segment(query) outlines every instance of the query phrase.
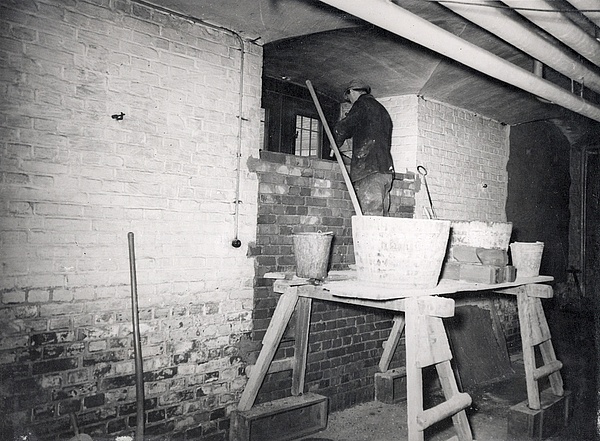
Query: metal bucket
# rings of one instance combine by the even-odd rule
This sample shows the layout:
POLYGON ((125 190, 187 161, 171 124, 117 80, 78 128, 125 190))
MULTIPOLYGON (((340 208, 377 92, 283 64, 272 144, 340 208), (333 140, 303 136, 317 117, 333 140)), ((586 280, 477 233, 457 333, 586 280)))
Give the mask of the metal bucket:
POLYGON ((451 222, 446 220, 415 219, 374 216, 352 216, 354 250, 358 280, 378 284, 389 284, 413 288, 434 288, 438 283, 442 265, 446 252, 451 222))
POLYGON ((512 263, 517 269, 517 277, 534 277, 538 276, 544 247, 544 242, 514 242, 510 244, 512 263))
POLYGON ((299 277, 322 280, 327 277, 331 245, 333 237, 333 232, 305 232, 293 234, 293 243, 296 266, 296 275, 299 277))

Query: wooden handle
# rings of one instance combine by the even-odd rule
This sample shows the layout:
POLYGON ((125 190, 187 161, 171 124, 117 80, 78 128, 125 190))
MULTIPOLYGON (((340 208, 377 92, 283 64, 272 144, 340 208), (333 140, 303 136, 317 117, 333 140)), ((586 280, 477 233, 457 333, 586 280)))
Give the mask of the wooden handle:
POLYGON ((134 341, 135 376, 136 392, 136 424, 135 441, 144 441, 144 403, 145 399, 144 392, 143 367, 143 361, 141 349, 141 341, 139 321, 137 282, 135 256, 134 233, 129 231, 128 236, 130 267, 131 291, 132 318, 134 341))
POLYGON ((318 99, 310 80, 306 80, 306 83, 318 112, 322 123, 330 142, 333 151, 340 166, 344 180, 349 192, 350 196, 356 215, 362 216, 362 211, 356 195, 356 193, 351 181, 347 170, 332 133, 326 120, 318 99))

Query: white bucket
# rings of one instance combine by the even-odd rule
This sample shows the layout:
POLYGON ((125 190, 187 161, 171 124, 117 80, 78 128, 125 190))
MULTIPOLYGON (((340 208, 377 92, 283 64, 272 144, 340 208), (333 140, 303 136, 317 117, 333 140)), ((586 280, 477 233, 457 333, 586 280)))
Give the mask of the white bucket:
POLYGON ((306 232, 293 235, 293 243, 296 266, 296 275, 299 277, 322 280, 327 277, 330 254, 330 250, 333 237, 333 232, 328 232, 324 233, 318 232, 306 232))
POLYGON ((448 241, 451 222, 444 220, 416 219, 375 216, 352 216, 352 227, 357 276, 357 280, 371 283, 402 286, 412 288, 434 288, 438 283, 448 241))
POLYGON ((544 242, 514 242, 510 244, 512 263, 517 269, 517 277, 534 277, 538 276, 544 247, 544 242))

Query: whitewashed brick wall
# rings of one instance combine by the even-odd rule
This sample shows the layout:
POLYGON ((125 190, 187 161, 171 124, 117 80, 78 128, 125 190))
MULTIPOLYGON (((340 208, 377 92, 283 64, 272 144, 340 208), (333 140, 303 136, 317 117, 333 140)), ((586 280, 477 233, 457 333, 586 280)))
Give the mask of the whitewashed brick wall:
MULTIPOLYGON (((392 153, 397 173, 412 172, 419 178, 417 165, 423 165, 427 171, 427 181, 436 214, 439 218, 457 220, 506 221, 506 206, 508 175, 506 167, 509 156, 509 126, 497 122, 458 108, 412 95, 380 98, 392 116, 394 127, 392 143, 392 153)), ((424 185, 416 187, 415 217, 424 217, 423 207, 428 203, 424 185)))
MULTIPOLYGON (((18 405, 4 410, 10 418, 36 430, 70 431, 68 414, 53 397, 59 388, 70 394, 87 382, 91 385, 71 408, 81 416, 93 414, 85 399, 103 393, 100 406, 115 414, 89 427, 93 434, 124 433, 131 429, 118 407, 124 404, 102 388, 102 379, 116 379, 134 368, 130 353, 114 347, 116 341, 131 339, 130 287, 127 232, 135 233, 138 287, 146 370, 174 369, 177 373, 170 382, 151 385, 146 399, 187 389, 194 400, 180 400, 178 412, 155 422, 156 430, 199 428, 189 415, 221 408, 223 419, 233 407, 245 381, 236 363, 241 363, 235 346, 251 329, 254 265, 246 251, 256 235, 256 176, 246 168, 247 158, 258 155, 259 143, 262 48, 245 42, 241 143, 239 136, 240 40, 231 33, 125 0, 85 1, 35 0, 3 3, 2 8, 0 85, 2 92, 0 187, 0 318, 3 334, 0 356, 1 377, 16 381, 6 389, 18 405), (18 387, 29 377, 34 385, 31 390, 18 387), (238 220, 234 217, 239 176, 238 220), (239 249, 230 245, 236 236, 243 242, 239 249), (107 365, 98 378, 98 363, 107 365), (121 122, 110 116, 124 112, 121 122), (30 412, 42 406, 49 412, 30 412), (51 425, 43 419, 51 414, 51 425), (61 350, 64 356, 50 357, 61 350)), ((224 429, 216 417, 206 423, 206 434, 224 429)))
POLYGON ((385 106, 393 120, 392 145, 391 151, 394 162, 395 169, 397 173, 415 172, 417 164, 418 127, 418 97, 414 95, 385 97, 378 100, 385 106))
POLYGON ((505 207, 507 195, 508 172, 506 167, 509 157, 509 126, 458 108, 441 103, 419 99, 419 136, 418 159, 428 170, 427 180, 438 217, 455 220, 506 221, 505 207))

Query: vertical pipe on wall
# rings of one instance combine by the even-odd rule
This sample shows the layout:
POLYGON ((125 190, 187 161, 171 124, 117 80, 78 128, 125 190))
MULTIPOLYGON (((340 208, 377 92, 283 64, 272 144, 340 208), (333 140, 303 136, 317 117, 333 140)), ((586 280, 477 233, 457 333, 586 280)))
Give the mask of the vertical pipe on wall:
POLYGON ((237 38, 240 44, 241 57, 240 62, 240 76, 238 122, 238 132, 237 137, 238 142, 236 154, 236 178, 234 208, 234 238, 231 243, 234 248, 238 248, 242 245, 238 237, 239 231, 239 216, 240 192, 241 170, 242 139, 243 109, 244 70, 245 50, 244 41, 240 34, 230 29, 209 23, 197 18, 179 13, 164 7, 142 0, 131 0, 137 3, 147 6, 166 13, 175 16, 215 29, 228 33, 237 38))
POLYGON ((238 237, 239 231, 239 212, 240 196, 241 166, 242 144, 243 101, 244 87, 244 42, 240 35, 234 32, 232 33, 239 39, 241 53, 240 68, 239 102, 238 121, 238 145, 236 155, 236 183, 234 207, 234 238, 231 245, 235 248, 239 248, 241 246, 241 242, 238 237))

